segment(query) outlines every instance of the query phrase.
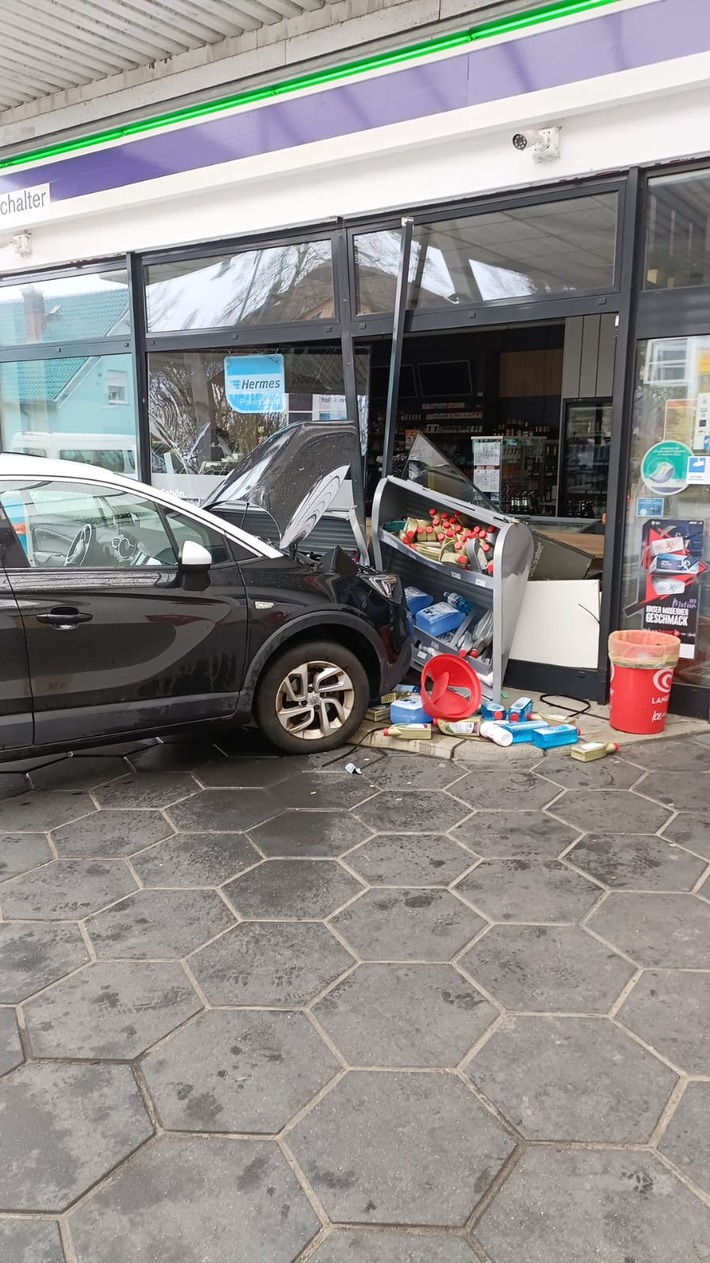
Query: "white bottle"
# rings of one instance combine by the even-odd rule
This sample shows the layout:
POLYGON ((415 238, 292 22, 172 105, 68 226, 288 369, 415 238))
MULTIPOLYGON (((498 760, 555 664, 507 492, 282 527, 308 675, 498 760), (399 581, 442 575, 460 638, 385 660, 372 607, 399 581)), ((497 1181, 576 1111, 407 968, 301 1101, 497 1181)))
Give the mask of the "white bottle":
POLYGON ((506 747, 513 743, 513 735, 511 731, 500 726, 492 721, 484 721, 480 727, 480 735, 491 740, 498 745, 506 747))

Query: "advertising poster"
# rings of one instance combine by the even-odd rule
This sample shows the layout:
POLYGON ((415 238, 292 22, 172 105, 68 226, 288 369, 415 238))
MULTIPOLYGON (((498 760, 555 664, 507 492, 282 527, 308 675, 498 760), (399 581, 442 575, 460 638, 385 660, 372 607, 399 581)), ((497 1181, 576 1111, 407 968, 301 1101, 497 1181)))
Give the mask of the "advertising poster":
POLYGON ((696 451, 705 451, 710 452, 710 392, 698 393, 695 420, 693 447, 696 451))
POLYGON ((676 635, 680 641, 680 658, 694 659, 698 620, 700 577, 708 570, 702 559, 705 525, 703 520, 658 519, 645 520, 643 527, 640 567, 639 601, 627 610, 627 614, 641 610, 643 629, 676 635))
POLYGON ((280 414, 285 411, 285 371, 283 354, 269 355, 232 355, 225 357, 224 364, 225 394, 228 405, 236 412, 249 415, 280 414))
POLYGON ((641 464, 641 477, 648 490, 655 496, 668 496, 678 494, 688 486, 688 465, 693 453, 687 445, 677 441, 667 440, 654 445, 646 451, 641 464))
POLYGON ((695 400, 668 400, 665 405, 664 439, 674 441, 689 445, 694 433, 696 418, 696 409, 695 400))

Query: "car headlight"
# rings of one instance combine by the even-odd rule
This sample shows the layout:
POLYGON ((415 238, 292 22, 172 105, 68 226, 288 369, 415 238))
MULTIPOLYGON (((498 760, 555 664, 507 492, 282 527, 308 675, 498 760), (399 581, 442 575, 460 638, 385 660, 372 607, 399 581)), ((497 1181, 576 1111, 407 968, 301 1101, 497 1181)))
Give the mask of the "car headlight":
POLYGON ((380 595, 393 602, 401 603, 403 596, 403 591, 400 578, 393 574, 373 572, 361 575, 369 585, 380 595))

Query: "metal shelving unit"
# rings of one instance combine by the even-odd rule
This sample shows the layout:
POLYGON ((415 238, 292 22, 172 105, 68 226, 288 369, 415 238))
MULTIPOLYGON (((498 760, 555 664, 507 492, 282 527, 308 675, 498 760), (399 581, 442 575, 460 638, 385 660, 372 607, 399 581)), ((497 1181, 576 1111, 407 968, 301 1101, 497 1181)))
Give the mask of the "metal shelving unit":
MULTIPOLYGON (((414 585, 431 594, 435 601, 443 599, 444 592, 457 591, 474 607, 478 616, 493 612, 493 640, 483 657, 467 659, 478 673, 486 696, 499 699, 533 554, 533 537, 527 525, 489 509, 434 491, 411 481, 388 476, 379 483, 374 498, 372 512, 372 550, 377 568, 397 573, 405 585, 414 585), (497 531, 492 560, 494 569, 492 576, 435 562, 413 551, 386 528, 386 524, 411 517, 426 518, 431 507, 456 512, 473 525, 494 527, 497 531)), ((414 629, 413 666, 421 667, 435 653, 456 651, 456 644, 414 629)))

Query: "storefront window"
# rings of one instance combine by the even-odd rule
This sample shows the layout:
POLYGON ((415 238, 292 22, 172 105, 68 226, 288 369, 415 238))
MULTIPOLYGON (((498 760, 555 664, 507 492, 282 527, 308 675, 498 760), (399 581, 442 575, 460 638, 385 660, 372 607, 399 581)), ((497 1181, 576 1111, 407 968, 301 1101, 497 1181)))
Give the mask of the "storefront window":
POLYGON ((0 363, 0 435, 2 451, 84 462, 132 477, 138 476, 136 428, 133 388, 133 369, 131 355, 123 354, 99 356, 78 355, 73 357, 0 363))
POLYGON ((281 246, 193 260, 152 265, 146 269, 147 321, 149 333, 305 321, 334 318, 333 276, 330 240, 292 243, 281 246))
POLYGON ((130 328, 128 291, 125 272, 108 270, 88 275, 72 274, 49 281, 40 280, 0 287, 0 345, 6 347, 30 343, 71 342, 114 336, 126 336, 130 328))
POLYGON ((661 177, 650 180, 647 213, 647 229, 644 288, 662 290, 710 284, 710 170, 661 177))
MULTIPOLYGON (((153 484, 169 488, 191 499, 200 500, 213 489, 215 476, 222 477, 269 436, 287 425, 305 421, 347 421, 341 349, 337 347, 257 348, 235 354, 223 350, 156 353, 149 356, 149 412, 153 458, 153 484)), ((356 355, 361 428, 366 442, 368 354, 356 355)))
MULTIPOLYGON (((618 198, 613 192, 420 225, 414 228, 409 274, 409 307, 416 310, 462 304, 477 304, 603 289, 613 286, 618 198)), ((399 231, 389 230, 355 237, 357 310, 361 315, 393 310, 399 255, 399 231)))
POLYGON ((710 332, 706 336, 646 340, 639 344, 632 424, 632 443, 625 546, 622 626, 668 632, 679 636, 681 657, 675 678, 686 684, 710 686, 710 432, 710 332))

